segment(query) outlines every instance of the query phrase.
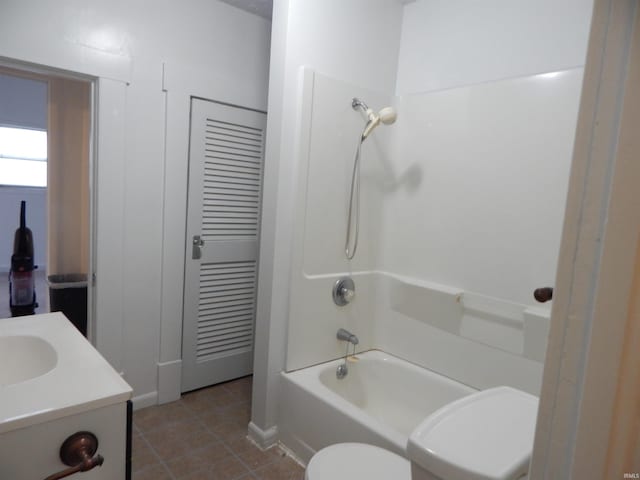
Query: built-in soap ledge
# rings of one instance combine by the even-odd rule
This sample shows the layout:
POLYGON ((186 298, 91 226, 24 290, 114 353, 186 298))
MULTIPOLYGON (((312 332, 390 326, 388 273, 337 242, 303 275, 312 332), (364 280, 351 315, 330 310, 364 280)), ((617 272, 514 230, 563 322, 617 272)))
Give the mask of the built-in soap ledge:
POLYGON ((530 307, 524 310, 524 356, 530 359, 540 362, 544 362, 547 345, 550 326, 550 316, 551 312, 548 308, 538 307, 530 307))
POLYGON ((465 291, 463 298, 463 315, 460 332, 460 336, 515 354, 522 355, 524 350, 524 305, 507 302, 497 298, 485 296, 465 291))
POLYGON ((417 279, 390 274, 386 274, 389 301, 391 309, 404 315, 457 335, 460 329, 463 311, 462 301, 463 295, 463 290, 435 283, 421 281, 417 279))
POLYGON ((409 277, 386 273, 384 276, 391 310, 445 331, 486 345, 540 362, 544 361, 549 325, 550 311, 541 307, 531 307, 469 292, 465 292, 461 289, 435 283, 423 281, 409 277))

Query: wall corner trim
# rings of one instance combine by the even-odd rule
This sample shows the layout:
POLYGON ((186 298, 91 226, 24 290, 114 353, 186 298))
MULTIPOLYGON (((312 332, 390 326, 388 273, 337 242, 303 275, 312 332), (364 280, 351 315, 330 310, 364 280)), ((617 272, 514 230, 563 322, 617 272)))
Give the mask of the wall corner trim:
POLYGON ((275 425, 265 430, 262 429, 253 422, 250 422, 248 426, 248 435, 249 439, 256 443, 261 449, 265 450, 270 447, 274 445, 278 442, 279 434, 278 427, 275 425))
POLYGON ((180 399, 181 393, 181 384, 182 360, 181 359, 165 362, 160 362, 157 364, 158 374, 158 380, 157 403, 160 404, 168 403, 180 399))

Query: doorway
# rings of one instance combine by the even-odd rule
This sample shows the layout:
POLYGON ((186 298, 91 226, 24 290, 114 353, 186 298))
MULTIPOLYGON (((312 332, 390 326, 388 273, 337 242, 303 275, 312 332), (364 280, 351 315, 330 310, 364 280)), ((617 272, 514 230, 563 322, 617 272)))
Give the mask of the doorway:
MULTIPOLYGON (((38 268, 34 271, 37 305, 32 313, 45 313, 51 311, 62 311, 86 337, 89 332, 89 281, 91 270, 91 152, 93 97, 93 85, 90 80, 39 70, 27 70, 0 66, 0 134, 0 191, 2 211, 2 229, 0 243, 0 268, 8 273, 14 245, 13 238, 19 219, 19 204, 26 201, 26 224, 33 232, 34 262, 38 268)), ((9 316, 8 285, 0 285, 0 301, 1 316, 9 316)), ((3 284, 9 276, 2 273, 3 284)))

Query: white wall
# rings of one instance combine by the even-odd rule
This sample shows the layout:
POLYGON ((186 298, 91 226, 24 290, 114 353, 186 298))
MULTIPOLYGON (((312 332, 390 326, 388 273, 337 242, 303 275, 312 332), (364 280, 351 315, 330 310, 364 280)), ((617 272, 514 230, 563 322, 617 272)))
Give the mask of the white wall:
MULTIPOLYGON (((32 231, 34 244, 34 257, 35 263, 41 269, 46 269, 47 240, 46 189, 42 188, 22 187, 0 186, 0 223, 2 227, 0 231, 0 275, 10 270, 15 230, 20 226, 20 204, 21 200, 26 200, 26 225, 32 231)), ((8 292, 0 292, 0 295, 8 295, 8 292)))
POLYGON ((555 73, 524 77, 401 97, 398 105, 399 119, 393 130, 396 144, 393 159, 394 175, 400 177, 409 170, 414 172, 412 189, 405 185, 386 196, 382 270, 422 279, 521 304, 535 304, 532 293, 535 288, 553 284, 558 254, 582 78, 582 68, 555 73))
POLYGON ((593 0, 489 0, 485 1, 465 0, 418 0, 404 7, 402 34, 396 90, 398 95, 436 90, 577 67, 584 64, 593 0))
POLYGON ((302 66, 369 90, 390 94, 394 91, 402 9, 401 4, 393 0, 354 0, 347 2, 340 0, 275 0, 273 16, 274 31, 270 80, 265 179, 260 259, 259 294, 257 312, 253 416, 253 426, 263 435, 271 435, 276 422, 278 375, 284 367, 289 306, 292 239, 294 232, 294 206, 298 184, 298 178, 302 97, 302 66))
MULTIPOLYGON (((165 189, 186 178, 187 164, 186 142, 165 158, 165 102, 170 92, 163 90, 163 71, 171 71, 177 77, 203 71, 220 96, 217 100, 237 102, 238 90, 255 109, 263 106, 266 92, 270 22, 214 0, 196 0, 150 4, 140 1, 95 1, 65 0, 61 2, 7 0, 2 3, 0 19, 0 57, 38 64, 100 78, 98 91, 97 238, 96 345, 133 387, 139 405, 154 403, 156 399, 161 322, 165 318, 180 331, 181 315, 179 310, 163 317, 162 300, 165 292, 174 304, 182 302, 181 282, 163 285, 163 279, 182 278, 183 248, 168 251, 166 257, 179 267, 163 270, 163 226, 172 220, 173 210, 165 217, 165 207, 174 203, 184 206, 186 186, 165 197, 165 189), (175 177, 165 180, 165 169, 169 165, 175 177), (225 86, 233 90, 233 98, 224 97, 225 86)), ((174 136, 188 139, 188 120, 174 123, 168 118, 174 136)), ((177 224, 184 243, 184 223, 178 217, 177 224)), ((188 112, 188 95, 180 99, 188 112)), ((179 340, 172 339, 176 350, 180 350, 179 340)))
POLYGON ((557 260, 590 21, 592 1, 550 2, 451 2, 420 0, 405 6, 397 83, 399 119, 394 129, 394 176, 401 178, 411 171, 413 184, 389 193, 384 203, 381 269, 407 279, 405 283, 389 292, 387 314, 377 315, 374 342, 384 349, 480 388, 505 383, 538 393, 548 330, 548 308, 533 307, 533 289, 554 284, 557 260), (410 299, 423 297, 452 288, 459 293, 461 310, 445 310, 453 297, 440 295, 428 305, 437 315, 422 314, 424 305, 410 299), (434 288, 416 288, 425 282, 434 288))

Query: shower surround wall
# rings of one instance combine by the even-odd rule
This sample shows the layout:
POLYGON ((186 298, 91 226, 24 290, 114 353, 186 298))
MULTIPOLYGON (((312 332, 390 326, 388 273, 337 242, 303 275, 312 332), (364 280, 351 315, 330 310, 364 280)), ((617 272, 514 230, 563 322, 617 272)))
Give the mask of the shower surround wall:
POLYGON ((354 94, 380 107, 393 99, 307 70, 304 77, 299 177, 300 188, 296 202, 295 224, 301 227, 294 232, 287 371, 295 370, 344 355, 345 345, 334 337, 338 327, 346 328, 360 337, 359 350, 379 348, 481 389, 505 383, 538 394, 548 325, 548 309, 532 305, 531 293, 536 286, 553 283, 582 74, 581 68, 546 75, 520 78, 397 98, 400 115, 396 125, 378 129, 363 145, 360 245, 353 262, 344 257, 346 218, 353 151, 364 120, 348 104, 354 94), (342 275, 352 275, 356 284, 356 299, 347 307, 334 306, 330 294, 333 283, 342 275))
MULTIPOLYGON (((301 123, 304 67, 311 65, 316 71, 361 87, 365 91, 385 92, 388 99, 395 87, 402 15, 402 4, 393 0, 279 0, 274 2, 270 64, 268 118, 266 146, 257 312, 251 433, 263 445, 272 443, 277 437, 277 418, 280 372, 284 369, 287 345, 298 341, 288 331, 295 321, 290 314, 291 285, 298 281, 302 265, 293 266, 294 236, 300 236, 299 224, 293 222, 299 191, 306 188, 306 182, 299 183, 298 169, 305 168, 300 149, 307 131, 301 123)), ((349 163, 355 145, 351 139, 334 177, 341 176, 349 163)), ((347 223, 344 207, 337 212, 325 210, 326 217, 336 215, 336 223, 347 223)), ((358 114, 350 109, 351 97, 359 92, 349 93, 347 104, 341 105, 355 122, 358 114)), ((306 336, 305 347, 310 348, 321 339, 319 335, 313 338, 306 336)), ((315 301, 306 308, 305 315, 320 307, 315 301)), ((322 341, 332 352, 339 346, 322 341)))
POLYGON ((506 383, 538 395, 548 329, 548 309, 533 304, 532 290, 554 282, 582 76, 581 67, 553 73, 518 78, 401 97, 398 108, 404 120, 395 133, 394 164, 398 177, 410 169, 420 181, 414 189, 399 188, 385 197, 381 270, 394 273, 396 278, 388 276, 380 283, 381 291, 376 297, 385 302, 376 317, 374 343, 381 348, 480 389, 506 383))
POLYGON ((478 388, 507 383, 538 395, 548 331, 548 307, 536 306, 531 294, 535 288, 554 284, 555 273, 592 6, 591 0, 544 1, 531 4, 498 0, 487 2, 448 2, 440 0, 421 0, 405 5, 396 89, 400 122, 394 131, 393 162, 397 177, 410 170, 421 181, 415 189, 400 188, 385 197, 380 270, 396 275, 382 279, 377 297, 383 302, 375 321, 374 345, 478 388))
POLYGON ((389 127, 379 127, 362 145, 359 245, 354 259, 348 262, 345 256, 345 242, 348 205, 354 153, 365 122, 362 112, 352 110, 351 100, 355 95, 376 109, 391 103, 392 97, 346 83, 306 70, 304 74, 302 118, 305 132, 301 146, 298 183, 307 187, 298 190, 294 223, 300 227, 295 230, 292 257, 290 319, 305 319, 289 322, 289 342, 287 350, 287 371, 326 361, 328 351, 333 358, 345 354, 345 344, 335 339, 338 328, 344 328, 358 334, 360 351, 373 348, 371 323, 376 312, 375 291, 375 278, 370 272, 375 269, 380 253, 379 241, 382 237, 383 188, 390 160, 383 147, 390 144, 389 127), (356 283, 356 300, 345 307, 336 306, 331 299, 332 285, 343 275, 351 275, 356 283))
MULTIPOLYGON (((350 329, 362 339, 361 349, 377 347, 481 389, 503 383, 538 394, 547 336, 549 310, 533 304, 532 288, 553 284, 592 3, 588 0, 572 0, 566 6, 550 0, 536 2, 535 11, 523 2, 492 1, 476 3, 421 0, 404 4, 395 87, 391 89, 360 74, 382 64, 386 74, 389 62, 343 50, 350 44, 335 45, 322 33, 298 28, 310 23, 336 37, 359 38, 357 16, 336 5, 311 2, 312 10, 304 13, 296 2, 275 3, 274 30, 279 23, 280 49, 275 41, 271 60, 281 55, 282 64, 271 64, 270 113, 279 110, 278 124, 289 128, 275 131, 270 149, 283 153, 277 185, 280 191, 275 221, 276 246, 264 245, 263 254, 275 251, 273 271, 268 264, 260 273, 280 288, 266 292, 258 309, 270 322, 261 327, 272 345, 257 349, 256 370, 268 370, 267 380, 254 397, 254 431, 267 440, 277 435, 277 369, 293 370, 343 355, 345 346, 334 338, 338 326, 350 329), (361 119, 348 106, 350 96, 359 96, 376 109, 394 102, 400 116, 394 125, 377 129, 363 148, 361 243, 354 262, 346 263, 343 253, 350 168, 361 119), (341 309, 331 302, 332 283, 346 273, 357 281, 354 303, 341 309), (286 359, 282 357, 280 346, 286 346, 286 359)), ((381 26, 370 18, 369 31, 379 31, 381 26)), ((395 18, 388 14, 387 25, 396 32, 395 18)), ((376 3, 366 14, 375 18, 376 3)))

